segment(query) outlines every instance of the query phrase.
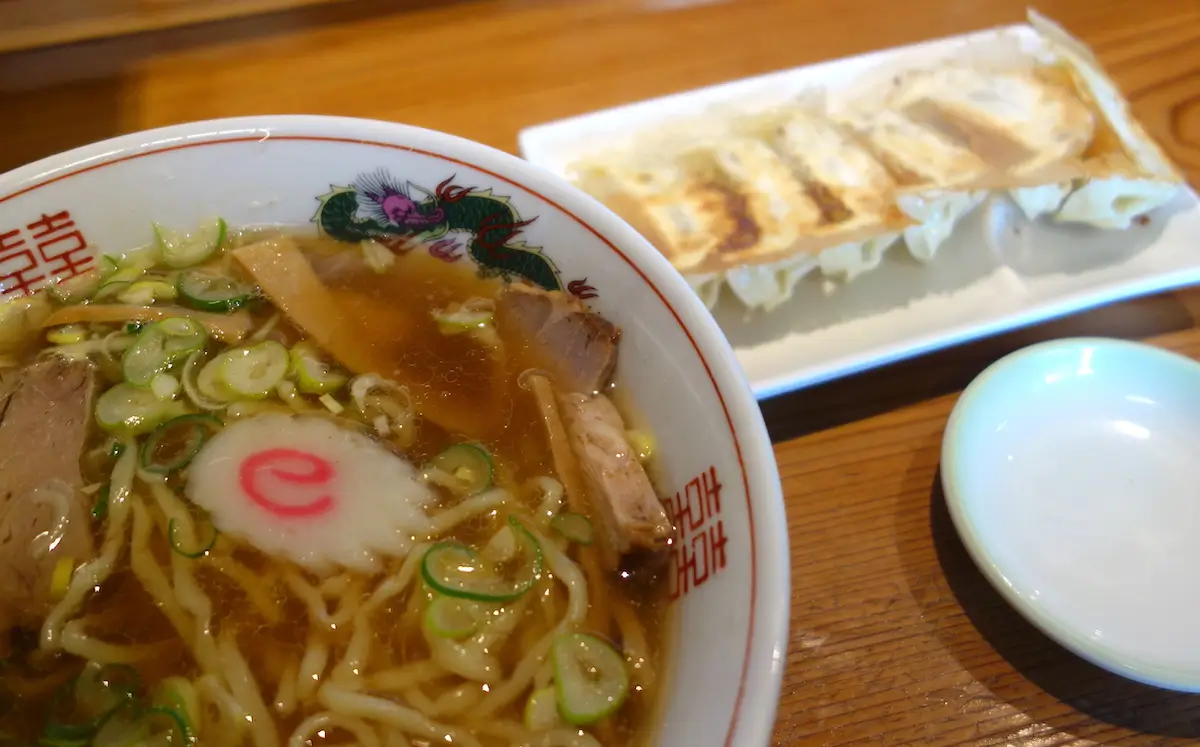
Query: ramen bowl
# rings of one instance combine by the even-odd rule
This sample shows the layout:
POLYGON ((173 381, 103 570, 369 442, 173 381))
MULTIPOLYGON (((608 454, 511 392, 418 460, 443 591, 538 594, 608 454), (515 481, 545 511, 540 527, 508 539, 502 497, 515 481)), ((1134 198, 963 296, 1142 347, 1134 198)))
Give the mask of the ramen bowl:
POLYGON ((766 745, 770 739, 786 649, 789 590, 786 524, 777 469, 761 415, 729 346, 713 320, 683 280, 643 237, 598 203, 562 181, 512 156, 456 137, 392 123, 316 116, 267 116, 193 123, 127 135, 54 156, 0 176, 0 288, 10 297, 98 265, 99 256, 152 242, 152 224, 187 227, 219 215, 231 226, 287 226, 349 242, 364 240, 363 225, 382 244, 470 267, 484 275, 566 292, 621 328, 617 378, 656 443, 656 488, 675 524, 668 584, 667 647, 656 717, 646 724, 648 743, 663 747, 766 745))

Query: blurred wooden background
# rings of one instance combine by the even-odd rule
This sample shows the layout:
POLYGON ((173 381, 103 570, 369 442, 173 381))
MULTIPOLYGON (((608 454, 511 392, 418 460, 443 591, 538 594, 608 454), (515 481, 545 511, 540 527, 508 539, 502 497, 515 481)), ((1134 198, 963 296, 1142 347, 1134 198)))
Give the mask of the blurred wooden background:
POLYGON ((0 53, 164 29, 196 23, 221 20, 337 2, 343 0, 0 0, 0 53))

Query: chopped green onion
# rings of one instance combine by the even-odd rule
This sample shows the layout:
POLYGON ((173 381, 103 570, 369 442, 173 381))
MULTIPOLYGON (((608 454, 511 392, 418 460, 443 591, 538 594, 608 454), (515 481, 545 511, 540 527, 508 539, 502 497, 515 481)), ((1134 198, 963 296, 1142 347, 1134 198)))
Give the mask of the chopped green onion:
POLYGON ((182 379, 184 390, 195 405, 206 410, 221 410, 233 399, 233 395, 222 388, 217 380, 217 373, 222 362, 219 357, 201 366, 202 353, 198 351, 191 355, 185 363, 182 379))
POLYGON ((127 382, 138 387, 149 387, 155 376, 166 371, 168 367, 177 361, 187 357, 204 346, 208 336, 202 325, 188 318, 170 318, 148 325, 141 330, 133 344, 125 352, 122 358, 122 372, 127 382))
POLYGON ((423 620, 428 631, 438 637, 459 640, 474 634, 480 621, 480 610, 476 604, 468 600, 439 595, 435 597, 426 609, 423 620))
POLYGON ((119 259, 120 268, 132 268, 139 269, 144 272, 148 271, 161 263, 161 249, 156 245, 150 245, 126 252, 119 259))
POLYGON ((614 713, 623 703, 628 691, 628 677, 623 658, 611 645, 592 635, 573 633, 557 636, 552 645, 552 656, 554 666, 558 711, 570 724, 583 726, 594 723, 614 713))
POLYGON ((117 294, 117 301, 128 304, 146 306, 151 305, 156 301, 170 301, 175 299, 177 295, 175 287, 162 280, 142 280, 132 283, 117 294))
POLYGON ((564 512, 555 516, 549 525, 567 539, 580 545, 591 545, 594 540, 594 528, 590 520, 584 514, 572 512, 564 512))
POLYGON ((227 235, 227 224, 220 217, 203 222, 195 231, 189 234, 167 229, 157 224, 153 225, 156 242, 161 252, 164 264, 174 268, 189 267, 203 262, 213 255, 222 245, 227 235))
POLYGON ((439 542, 428 550, 421 561, 422 576, 428 585, 436 591, 447 596, 483 602, 502 602, 514 600, 527 592, 540 575, 542 562, 541 551, 535 539, 514 517, 508 519, 522 551, 512 561, 502 564, 489 563, 468 546, 454 541, 439 542))
POLYGON ((101 665, 93 662, 88 664, 80 675, 60 688, 50 703, 50 715, 39 744, 64 745, 103 744, 98 741, 90 743, 92 736, 118 713, 135 705, 140 688, 140 679, 136 671, 127 665, 119 664, 101 665))
POLYGON ((120 266, 118 262, 113 256, 105 254, 100 257, 100 275, 102 279, 106 279, 119 270, 120 266))
POLYGON ((286 401, 291 401, 297 396, 296 385, 292 382, 285 379, 276 386, 276 392, 280 398, 286 401))
POLYGON ((177 523, 175 519, 171 519, 168 524, 168 530, 171 549, 178 554, 186 558, 193 559, 200 558, 209 552, 215 544, 218 536, 218 532, 215 526, 206 516, 205 521, 200 523, 207 525, 210 530, 207 542, 198 549, 194 550, 188 550, 181 548, 177 540, 176 535, 177 523))
POLYGON ((50 589, 51 596, 56 599, 60 598, 66 594, 68 588, 75 569, 75 563, 73 558, 69 557, 62 557, 57 561, 52 574, 50 589))
POLYGON ((106 276, 92 297, 92 301, 106 301, 122 292, 144 274, 145 270, 140 267, 122 267, 106 276))
POLYGON ((249 347, 238 348, 227 352, 217 359, 222 362, 216 372, 216 381, 225 388, 239 396, 255 399, 261 399, 267 396, 286 375, 289 361, 287 348, 277 342, 268 340, 249 347))
POLYGON ((144 707, 139 703, 132 701, 113 712, 98 729, 91 743, 91 747, 147 747, 154 745, 195 744, 195 738, 191 731, 187 719, 172 708, 162 706, 144 707))
POLYGON ((519 549, 516 534, 511 525, 506 524, 489 540, 480 553, 482 559, 495 563, 500 563, 509 561, 515 557, 519 549))
POLYGON ((146 710, 143 717, 150 720, 150 734, 163 737, 153 743, 176 744, 175 740, 162 733, 164 731, 178 733, 178 744, 194 744, 195 740, 190 727, 189 719, 173 708, 162 706, 156 706, 146 710), (161 723, 162 727, 156 727, 155 722, 161 723))
POLYGON ((150 387, 155 396, 163 400, 170 400, 174 398, 180 387, 180 382, 174 377, 166 373, 158 373, 151 381, 150 387))
POLYGON ((336 390, 345 385, 348 380, 346 376, 334 371, 331 365, 321 358, 316 348, 308 343, 300 343, 293 347, 290 354, 291 364, 296 375, 297 385, 300 391, 307 394, 325 394, 336 390))
POLYGON ((184 468, 189 464, 210 436, 219 431, 223 424, 221 420, 211 414, 187 414, 173 419, 161 425, 150 434, 142 448, 140 455, 141 467, 149 472, 159 474, 169 474, 184 468))
POLYGON ((626 433, 627 438, 637 457, 642 462, 646 462, 653 456, 656 446, 654 437, 649 433, 638 430, 631 430, 626 433))
POLYGON ((98 424, 107 431, 123 435, 137 435, 151 431, 166 419, 170 412, 170 403, 157 398, 150 389, 141 389, 124 382, 112 387, 101 394, 97 399, 95 413, 98 424))
POLYGON ((199 701, 195 688, 189 680, 181 676, 170 676, 160 682, 151 700, 151 705, 169 707, 180 715, 188 730, 194 732, 194 723, 200 711, 199 701))
POLYGON ((330 394, 323 394, 318 399, 319 402, 329 410, 333 415, 341 415, 345 408, 330 394))
POLYGON ((89 298, 97 290, 101 283, 102 274, 94 271, 66 280, 56 280, 51 282, 48 287, 51 295, 58 303, 66 305, 79 303, 89 298))
POLYGON ((108 505, 110 489, 110 485, 106 483, 100 490, 91 512, 94 519, 101 520, 107 516, 108 510, 108 505))
POLYGON ((493 482, 493 462, 487 450, 477 444, 461 443, 450 447, 436 456, 426 468, 426 472, 436 472, 447 477, 449 484, 443 485, 458 495, 473 495, 489 488, 493 482))
POLYGON ((177 285, 178 291, 188 306, 204 311, 218 313, 232 313, 246 304, 255 294, 254 288, 231 278, 206 270, 191 270, 180 274, 177 285))
POLYGON ((467 309, 463 308, 452 312, 443 311, 434 313, 434 319, 442 333, 448 335, 460 334, 485 325, 491 322, 493 317, 493 311, 486 309, 467 309))
POLYGON ((47 334, 46 337, 49 342, 59 345, 66 345, 80 343, 86 341, 89 335, 86 326, 79 324, 71 324, 51 329, 47 334))
POLYGON ((530 695, 524 710, 524 725, 530 732, 542 732, 560 726, 562 722, 557 706, 555 689, 552 685, 534 690, 530 695))

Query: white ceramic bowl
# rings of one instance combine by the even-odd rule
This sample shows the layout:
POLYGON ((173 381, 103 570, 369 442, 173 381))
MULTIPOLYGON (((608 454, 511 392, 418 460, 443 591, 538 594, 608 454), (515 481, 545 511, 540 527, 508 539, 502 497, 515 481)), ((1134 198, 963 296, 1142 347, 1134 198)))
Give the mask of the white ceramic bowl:
POLYGON ((1081 657, 1131 679, 1173 689, 1200 692, 1200 484, 1200 363, 1148 345, 1108 339, 1067 339, 1031 346, 994 363, 965 390, 950 418, 943 442, 942 479, 950 514, 971 555, 998 591, 1032 623, 1081 657))
MULTIPOLYGON (((608 210, 564 182, 519 159, 475 143, 425 130, 386 122, 312 116, 263 116, 193 123, 124 136, 58 155, 0 176, 0 273, 5 289, 87 255, 70 253, 83 240, 96 250, 120 250, 149 242, 152 221, 185 228, 208 216, 221 215, 232 225, 283 224, 335 232, 352 230, 337 209, 357 202, 329 196, 351 189, 361 198, 384 185, 405 188, 416 201, 437 190, 449 201, 459 187, 491 192, 510 206, 519 220, 498 201, 488 237, 505 234, 499 225, 528 221, 506 245, 517 250, 489 256, 489 264, 522 257, 528 274, 587 298, 594 308, 624 329, 618 374, 659 438, 664 480, 660 487, 674 508, 684 507, 680 540, 690 562, 679 571, 673 655, 657 745, 664 747, 756 747, 769 743, 785 656, 790 592, 786 524, 777 469, 759 409, 720 330, 687 285, 650 244, 608 210)), ((401 234, 433 226, 405 227, 405 202, 394 198, 373 216, 401 234)))

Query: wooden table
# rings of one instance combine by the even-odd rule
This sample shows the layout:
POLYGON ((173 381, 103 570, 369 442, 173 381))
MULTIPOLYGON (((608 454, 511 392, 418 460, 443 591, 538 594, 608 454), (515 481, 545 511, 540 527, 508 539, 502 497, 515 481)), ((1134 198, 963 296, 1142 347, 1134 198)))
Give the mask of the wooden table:
MULTIPOLYGON (((1200 291, 1188 291, 1114 306, 785 397, 764 405, 785 485, 792 545, 792 637, 775 738, 779 744, 979 745, 1194 744, 1200 737, 1200 697, 1168 693, 1117 679, 1073 657, 1031 628, 994 593, 968 559, 947 518, 937 476, 941 430, 958 393, 989 361, 1030 342, 1066 335, 1097 334, 1144 339, 1200 357, 1200 291)), ((514 151, 516 131, 528 124, 728 79, 1023 19, 1024 4, 1015 0, 592 0, 407 3, 363 0, 315 9, 0 57, 0 170, 94 139, 192 119, 260 113, 305 112, 365 116, 428 126, 514 151)), ((1196 181, 1200 176, 1200 4, 1195 0, 1044 0, 1040 8, 1092 44, 1134 102, 1136 112, 1196 181)))

